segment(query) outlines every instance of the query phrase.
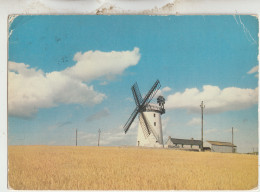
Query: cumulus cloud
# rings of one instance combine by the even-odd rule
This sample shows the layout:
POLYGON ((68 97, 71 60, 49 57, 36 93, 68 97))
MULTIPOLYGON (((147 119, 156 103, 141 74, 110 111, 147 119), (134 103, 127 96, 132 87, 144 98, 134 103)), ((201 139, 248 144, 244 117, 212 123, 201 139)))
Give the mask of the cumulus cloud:
MULTIPOLYGON (((127 133, 126 135, 123 130, 123 126, 120 126, 114 129, 108 130, 101 130, 100 139, 100 145, 103 146, 122 146, 126 145, 131 146, 135 146, 136 144, 137 132, 138 122, 136 119, 131 126, 131 127, 127 133)), ((84 143, 87 145, 97 145, 97 143, 98 133, 91 133, 83 132, 79 132, 78 134, 79 140, 84 140, 84 143)))
POLYGON ((60 104, 71 104, 94 105, 101 103, 106 97, 106 95, 95 90, 93 86, 88 85, 90 81, 103 76, 107 78, 112 76, 119 75, 128 67, 137 64, 140 58, 139 49, 135 47, 133 51, 126 51, 118 52, 114 51, 110 52, 93 51, 89 51, 85 53, 75 53, 74 60, 78 62, 73 66, 61 71, 54 71, 49 73, 45 73, 41 70, 30 68, 30 66, 23 63, 18 63, 9 61, 8 66, 8 114, 13 116, 22 117, 31 117, 37 113, 40 108, 48 108, 57 106, 60 104))
POLYGON ((136 119, 131 126, 128 132, 125 134, 123 130, 123 126, 119 126, 118 128, 106 131, 104 131, 101 137, 101 145, 113 146, 124 145, 135 146, 136 144, 137 132, 138 124, 138 120, 136 119))
POLYGON ((77 63, 75 65, 64 70, 64 73, 75 78, 79 79, 83 81, 88 81, 93 79, 97 79, 101 77, 105 77, 107 79, 111 79, 116 75, 121 74, 128 67, 133 66, 137 64, 140 58, 139 48, 135 48, 131 51, 126 51, 118 52, 114 51, 110 52, 92 51, 88 51, 84 53, 79 52, 75 54, 74 59, 77 63))
POLYGON ((171 88, 169 87, 165 87, 163 88, 158 90, 155 96, 153 97, 156 98, 161 95, 162 96, 164 96, 166 92, 172 91, 171 90, 171 88))
POLYGON ((254 67, 247 72, 247 74, 254 74, 255 72, 255 77, 258 78, 259 77, 258 72, 259 66, 258 65, 254 67))
POLYGON ((172 91, 171 90, 171 88, 167 86, 168 87, 165 87, 161 90, 164 92, 172 91))
POLYGON ((89 122, 93 121, 98 120, 105 117, 110 115, 110 110, 109 112, 108 108, 104 108, 103 110, 99 111, 96 113, 91 115, 86 118, 86 121, 89 122))
POLYGON ((199 118, 193 118, 186 124, 190 126, 199 125, 201 124, 201 119, 199 118))
POLYGON ((192 112, 200 112, 200 106, 202 100, 206 106, 205 113, 217 113, 226 111, 239 110, 243 109, 248 108, 258 103, 258 88, 252 89, 245 89, 233 87, 229 87, 222 90, 218 86, 204 85, 202 91, 198 90, 197 88, 193 88, 187 89, 183 92, 178 92, 168 96, 166 100, 165 106, 167 110, 174 109, 186 109, 192 112))
POLYGON ((80 81, 71 78, 59 72, 44 73, 40 70, 29 68, 29 66, 22 63, 9 62, 8 83, 8 111, 9 115, 21 117, 29 117, 33 116, 37 112, 39 108, 48 108, 56 106, 61 103, 67 104, 76 103, 88 105, 92 105, 97 104, 103 101, 106 96, 104 94, 96 92, 93 87, 94 86, 89 86, 80 81))
POLYGON ((250 69, 247 73, 247 74, 251 74, 259 72, 258 71, 258 65, 250 69))
MULTIPOLYGON (((98 133, 88 133, 81 131, 79 131, 78 134, 78 140, 80 143, 83 139, 85 145, 97 145, 98 143, 98 133)), ((73 136, 72 140, 76 139, 73 136)))

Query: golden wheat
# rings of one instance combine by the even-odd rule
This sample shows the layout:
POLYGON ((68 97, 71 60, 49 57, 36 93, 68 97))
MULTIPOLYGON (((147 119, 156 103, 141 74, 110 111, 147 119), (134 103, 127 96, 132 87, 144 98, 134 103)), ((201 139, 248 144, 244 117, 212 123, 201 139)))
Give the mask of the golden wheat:
POLYGON ((114 190, 154 190, 187 189, 200 190, 205 189, 209 190, 216 189, 251 189, 258 186, 258 156, 239 154, 227 154, 204 152, 192 152, 161 149, 128 148, 124 147, 109 147, 41 146, 8 146, 8 157, 9 169, 8 176, 9 186, 14 189, 57 189, 114 190))

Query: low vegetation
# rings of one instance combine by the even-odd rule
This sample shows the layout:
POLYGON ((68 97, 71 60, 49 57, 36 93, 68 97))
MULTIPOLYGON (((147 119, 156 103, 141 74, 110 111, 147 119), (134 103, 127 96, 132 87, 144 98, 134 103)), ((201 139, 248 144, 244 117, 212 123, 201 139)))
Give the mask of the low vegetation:
POLYGON ((8 158, 9 166, 8 179, 10 188, 17 189, 26 189, 30 190, 37 189, 70 189, 77 190, 81 189, 88 190, 159 190, 187 189, 200 190, 205 189, 209 190, 228 189, 252 189, 258 186, 258 155, 234 154, 226 154, 206 152, 196 152, 178 151, 167 149, 153 149, 118 147, 49 146, 8 146, 8 158))

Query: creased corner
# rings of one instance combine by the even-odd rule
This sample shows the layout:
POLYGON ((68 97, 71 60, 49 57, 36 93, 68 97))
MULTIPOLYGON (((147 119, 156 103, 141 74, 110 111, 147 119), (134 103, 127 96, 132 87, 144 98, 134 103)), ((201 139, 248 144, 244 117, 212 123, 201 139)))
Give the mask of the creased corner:
POLYGON ((13 32, 13 29, 10 29, 12 24, 16 17, 18 17, 18 15, 16 14, 12 14, 14 15, 9 15, 8 18, 8 26, 9 32, 8 37, 9 39, 12 34, 13 32))

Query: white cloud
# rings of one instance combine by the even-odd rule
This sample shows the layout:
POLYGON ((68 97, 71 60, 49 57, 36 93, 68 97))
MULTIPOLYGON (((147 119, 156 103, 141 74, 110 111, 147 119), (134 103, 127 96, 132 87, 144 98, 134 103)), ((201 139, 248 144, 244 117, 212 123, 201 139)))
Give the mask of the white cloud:
POLYGON ((186 124, 190 126, 199 125, 201 124, 201 119, 199 118, 193 118, 186 124))
POLYGON ((106 131, 104 131, 101 137, 101 145, 112 146, 118 146, 123 145, 134 146, 136 145, 137 133, 138 122, 137 119, 136 119, 131 126, 128 132, 125 134, 123 130, 123 126, 118 127, 117 129, 106 131))
MULTIPOLYGON (((162 90, 159 89, 154 96, 154 98, 157 98, 158 96, 162 96, 163 94, 162 90)), ((144 95, 143 98, 145 97, 144 95)))
MULTIPOLYGON (((123 126, 120 126, 114 129, 108 130, 102 130, 101 128, 100 141, 100 145, 103 146, 121 146, 125 145, 130 146, 135 146, 136 142, 137 134, 137 130, 138 122, 139 121, 135 120, 129 130, 126 134, 124 133, 123 126)), ((79 140, 84 140, 84 143, 87 145, 97 145, 98 133, 90 133, 78 132, 79 140)))
POLYGON ((8 111, 9 115, 23 117, 29 117, 33 116, 37 112, 39 108, 47 108, 56 106, 61 103, 69 104, 72 103, 76 103, 88 105, 92 105, 97 104, 103 101, 106 96, 103 94, 96 92, 93 88, 93 86, 89 86, 85 84, 80 81, 73 79, 59 72, 44 73, 40 70, 33 69, 29 68, 29 66, 22 63, 9 62, 8 83, 8 111))
POLYGON ((258 65, 250 69, 247 73, 247 74, 251 74, 259 72, 258 71, 258 67, 259 69, 258 65))
POLYGON ((207 113, 217 113, 227 111, 235 110, 239 110, 251 107, 253 105, 258 103, 258 88, 252 89, 245 89, 233 87, 229 87, 222 90, 218 86, 204 85, 202 91, 200 91, 196 88, 186 89, 183 93, 179 92, 168 96, 165 105, 166 109, 170 110, 171 109, 186 109, 192 112, 200 112, 200 106, 202 100, 206 106, 205 111, 207 113))
POLYGON ((64 70, 64 73, 75 78, 79 79, 83 81, 88 81, 102 77, 109 79, 113 78, 114 76, 122 73, 127 67, 133 66, 137 64, 140 58, 139 48, 135 47, 132 51, 126 51, 118 52, 114 51, 110 52, 92 51, 88 51, 84 53, 79 52, 75 54, 74 59, 77 63, 75 65, 64 70))
POLYGON ((155 98, 157 98, 159 96, 164 96, 166 91, 167 92, 168 92, 172 89, 169 87, 165 87, 163 88, 158 90, 154 97, 155 98))
POLYGON ((107 78, 122 73, 126 68, 132 65, 136 65, 140 58, 139 49, 135 47, 133 51, 112 52, 90 51, 83 54, 79 53, 75 54, 74 58, 77 63, 73 66, 61 71, 54 71, 49 73, 45 73, 41 70, 30 68, 30 66, 23 63, 16 63, 9 60, 8 67, 8 111, 9 115, 21 117, 31 117, 36 114, 39 108, 48 108, 56 106, 60 104, 71 104, 94 105, 101 103, 106 98, 105 94, 95 91, 93 86, 86 84, 85 81, 90 81, 103 76, 107 78))
MULTIPOLYGON (((88 133, 81 131, 79 131, 78 134, 78 145, 84 145, 93 146, 97 146, 98 142, 98 132, 96 133, 88 133)), ((75 137, 72 137, 71 140, 75 140, 75 137)))
POLYGON ((171 88, 167 86, 168 87, 165 87, 161 90, 164 92, 172 91, 171 90, 171 88))

